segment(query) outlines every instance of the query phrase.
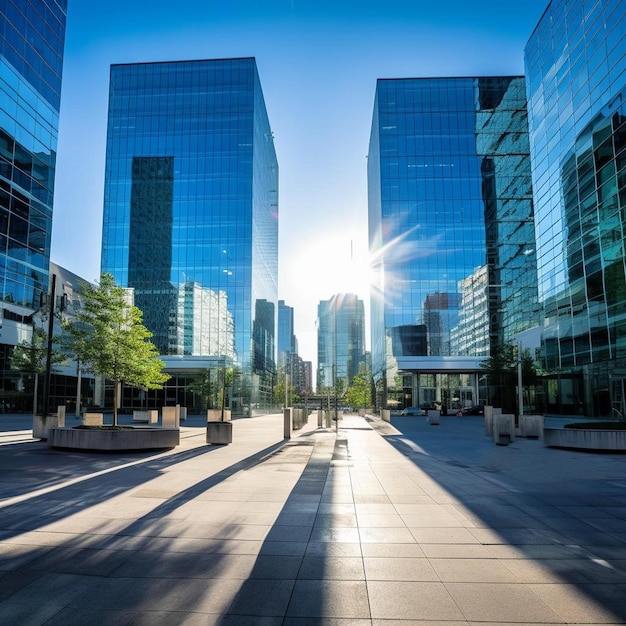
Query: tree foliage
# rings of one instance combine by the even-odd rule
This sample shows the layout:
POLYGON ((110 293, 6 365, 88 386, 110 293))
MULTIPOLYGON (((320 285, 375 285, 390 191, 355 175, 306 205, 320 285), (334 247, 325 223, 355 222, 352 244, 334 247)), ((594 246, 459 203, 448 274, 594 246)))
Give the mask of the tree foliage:
POLYGON ((85 370, 97 375, 103 375, 114 383, 114 414, 113 423, 117 425, 118 383, 123 382, 142 389, 160 389, 170 376, 162 371, 165 364, 159 359, 156 347, 149 341, 153 334, 142 324, 142 312, 127 301, 126 290, 116 285, 112 274, 103 273, 97 286, 84 284, 81 292, 82 306, 74 318, 63 324, 66 335, 64 344, 84 366, 85 370))
POLYGON ((345 402, 350 406, 357 408, 366 408, 372 405, 372 375, 365 367, 361 367, 358 372, 354 377, 345 395, 345 402))

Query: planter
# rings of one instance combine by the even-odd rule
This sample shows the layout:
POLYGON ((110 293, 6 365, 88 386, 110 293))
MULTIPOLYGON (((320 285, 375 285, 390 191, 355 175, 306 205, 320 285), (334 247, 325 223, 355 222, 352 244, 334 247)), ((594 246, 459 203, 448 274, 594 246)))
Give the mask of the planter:
POLYGON ((32 430, 34 439, 48 440, 50 428, 63 427, 65 424, 65 406, 59 406, 57 413, 48 414, 45 419, 42 415, 33 415, 33 425, 32 430))
POLYGON ((165 449, 170 449, 180 444, 180 430, 176 428, 160 428, 140 427, 121 429, 117 430, 104 428, 52 428, 49 434, 48 443, 50 447, 78 450, 110 452, 123 451, 165 449))
POLYGON ((206 438, 206 443, 214 445, 224 445, 232 443, 232 421, 207 421, 206 438))
POLYGON ((493 416, 493 422, 492 426, 493 432, 493 438, 495 445, 507 445, 515 440, 515 416, 512 414, 498 414, 493 416))
POLYGON ((552 447, 593 450, 626 451, 626 430, 591 429, 543 428, 543 440, 546 447, 552 447))
POLYGON ((440 410, 430 409, 427 412, 427 421, 432 425, 439 425, 440 423, 440 410))

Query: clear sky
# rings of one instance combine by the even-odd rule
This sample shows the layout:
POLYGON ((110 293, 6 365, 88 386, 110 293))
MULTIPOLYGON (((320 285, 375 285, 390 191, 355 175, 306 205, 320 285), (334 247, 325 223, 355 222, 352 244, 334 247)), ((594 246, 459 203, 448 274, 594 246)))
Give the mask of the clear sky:
POLYGON ((318 302, 338 292, 355 292, 368 304, 367 267, 367 189, 366 166, 376 78, 444 76, 523 75, 523 49, 549 0, 234 0, 109 0, 101 2, 69 0, 55 193, 52 260, 90 281, 99 278, 109 66, 114 63, 241 57, 255 56, 272 129, 280 168, 279 205, 279 298, 295 308, 295 328, 301 357, 316 362, 316 318, 318 302))

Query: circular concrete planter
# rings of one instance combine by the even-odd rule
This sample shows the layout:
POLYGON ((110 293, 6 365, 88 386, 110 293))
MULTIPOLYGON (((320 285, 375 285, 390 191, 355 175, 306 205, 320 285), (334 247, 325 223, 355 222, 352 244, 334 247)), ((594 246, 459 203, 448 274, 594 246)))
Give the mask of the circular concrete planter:
POLYGON ((170 449, 180 444, 180 430, 176 428, 152 428, 140 427, 138 428, 127 428, 118 430, 99 428, 53 428, 49 430, 48 443, 50 447, 76 450, 113 452, 124 451, 170 449))

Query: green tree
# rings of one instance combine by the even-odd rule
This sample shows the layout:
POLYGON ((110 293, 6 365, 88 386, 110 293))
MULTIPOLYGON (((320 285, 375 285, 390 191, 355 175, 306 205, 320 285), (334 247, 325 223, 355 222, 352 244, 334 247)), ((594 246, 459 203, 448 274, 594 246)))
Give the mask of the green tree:
MULTIPOLYGON (((46 366, 48 339, 46 331, 43 328, 35 327, 32 332, 30 340, 23 341, 13 349, 9 362, 11 369, 34 375, 33 402, 33 414, 37 413, 37 400, 39 375, 46 373, 46 366)), ((67 360, 67 356, 57 349, 53 349, 51 355, 51 365, 63 363, 67 360)), ((53 342, 58 341, 53 336, 53 342)))
POLYGON ((83 305, 74 318, 65 323, 64 329, 67 334, 65 344, 87 370, 96 375, 103 375, 114 383, 113 424, 117 426, 118 390, 121 382, 143 389, 160 389, 170 376, 163 372, 164 364, 160 359, 156 347, 149 341, 153 334, 142 324, 142 311, 128 302, 125 289, 117 286, 111 274, 103 273, 97 286, 86 283, 82 284, 81 297, 83 305))
POLYGON ((345 400, 347 405, 357 408, 366 408, 372 405, 372 388, 373 384, 371 372, 369 372, 363 365, 354 377, 346 393, 345 400))

